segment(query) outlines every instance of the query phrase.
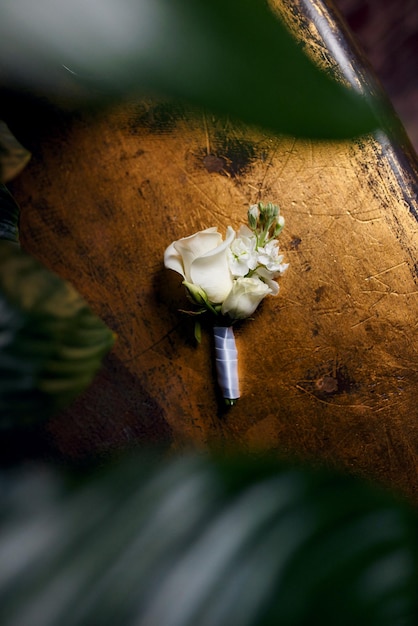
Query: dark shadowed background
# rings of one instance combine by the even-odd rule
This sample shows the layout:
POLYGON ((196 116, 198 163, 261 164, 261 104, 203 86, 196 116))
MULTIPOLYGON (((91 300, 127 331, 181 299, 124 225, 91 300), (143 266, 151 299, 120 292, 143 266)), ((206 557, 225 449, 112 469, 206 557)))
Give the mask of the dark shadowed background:
POLYGON ((418 147, 418 0, 335 0, 336 4, 346 19, 391 99, 394 106, 403 123, 416 151, 418 147))

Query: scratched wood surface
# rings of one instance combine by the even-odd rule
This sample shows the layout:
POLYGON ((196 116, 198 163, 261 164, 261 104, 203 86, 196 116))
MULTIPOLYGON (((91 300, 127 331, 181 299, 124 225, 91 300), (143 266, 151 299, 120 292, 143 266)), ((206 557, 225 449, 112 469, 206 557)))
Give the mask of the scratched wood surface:
MULTIPOLYGON (((417 498, 418 430, 416 391, 418 380, 417 315, 417 213, 414 158, 387 134, 344 143, 320 143, 268 136, 203 112, 194 112, 162 102, 139 101, 124 103, 100 116, 52 114, 23 138, 34 155, 30 165, 11 187, 22 208, 22 246, 62 276, 72 282, 119 337, 92 386, 71 408, 48 422, 47 430, 54 447, 65 456, 74 458, 135 443, 163 443, 171 450, 231 446, 253 452, 266 450, 343 467, 400 489, 417 498), (253 318, 237 328, 242 396, 237 406, 225 413, 215 389, 210 332, 204 331, 201 346, 194 344, 192 322, 177 311, 186 303, 179 276, 164 269, 162 260, 165 247, 174 240, 209 226, 238 227, 245 219, 248 205, 259 200, 279 203, 287 223, 280 243, 290 267, 282 279, 280 296, 267 298, 253 318)), ((336 16, 321 2, 293 2, 283 0, 274 4, 315 54, 319 51, 325 63, 334 63, 327 38, 312 10, 332 25, 334 38, 344 31, 336 16)), ((344 52, 354 79, 370 80, 359 57, 348 46, 344 52)))

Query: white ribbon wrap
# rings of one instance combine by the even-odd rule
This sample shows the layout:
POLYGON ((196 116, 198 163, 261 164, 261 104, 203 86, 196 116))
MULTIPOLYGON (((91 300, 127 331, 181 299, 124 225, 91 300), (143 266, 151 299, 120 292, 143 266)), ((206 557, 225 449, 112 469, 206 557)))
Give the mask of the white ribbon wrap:
POLYGON ((213 330, 214 334, 216 367, 218 382, 224 398, 228 404, 233 404, 240 396, 238 374, 238 354, 233 330, 231 326, 214 326, 213 330))

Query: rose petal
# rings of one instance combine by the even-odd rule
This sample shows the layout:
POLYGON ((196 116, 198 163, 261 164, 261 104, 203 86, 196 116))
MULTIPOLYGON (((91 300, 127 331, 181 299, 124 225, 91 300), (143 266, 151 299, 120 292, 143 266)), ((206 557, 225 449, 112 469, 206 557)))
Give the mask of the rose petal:
POLYGON ((181 256, 175 248, 175 242, 168 246, 164 253, 164 264, 166 268, 173 270, 181 274, 185 279, 183 264, 181 256))
POLYGON ((188 237, 183 238, 177 241, 173 244, 182 261, 184 275, 188 281, 198 284, 192 277, 191 272, 191 265, 195 259, 213 250, 218 248, 222 240, 221 234, 217 232, 217 227, 212 227, 198 232, 188 237))
POLYGON ((228 261, 227 254, 228 249, 235 237, 235 231, 230 227, 228 227, 225 240, 219 245, 202 256, 200 256, 193 261, 190 269, 191 281, 195 284, 199 285, 206 293, 209 299, 213 303, 221 303, 226 298, 232 287, 233 283, 228 261))

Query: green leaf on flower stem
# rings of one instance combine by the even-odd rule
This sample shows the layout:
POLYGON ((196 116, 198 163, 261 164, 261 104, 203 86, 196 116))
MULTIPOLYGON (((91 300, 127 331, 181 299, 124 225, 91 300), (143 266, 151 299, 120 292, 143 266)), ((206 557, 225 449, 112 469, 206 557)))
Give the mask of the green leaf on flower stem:
POLYGON ((201 336, 202 338, 201 331, 201 325, 199 321, 197 320, 195 320, 194 327, 194 335, 195 339, 199 345, 201 342, 201 336))
POLYGON ((45 626, 129 626, 140 625, 179 626, 336 626, 416 626, 417 512, 389 495, 349 478, 259 459, 239 458, 215 460, 205 456, 185 456, 162 463, 146 463, 142 455, 102 469, 66 492, 57 476, 42 472, 3 476, 0 504, 0 528, 2 543, 16 557, 1 560, 0 593, 0 621, 3 626, 34 624, 45 626))
POLYGON ((60 88, 65 95, 73 96, 81 86, 98 96, 141 94, 176 98, 278 133, 319 138, 344 138, 369 132, 377 126, 376 115, 381 106, 370 93, 371 107, 366 100, 329 77, 311 61, 265 1, 242 0, 108 0, 105 5, 77 0, 66 3, 52 3, 48 0, 15 0, 4 5, 0 25, 0 55, 10 74, 10 79, 55 94, 60 88))
POLYGON ((67 405, 88 386, 101 364, 101 360, 113 343, 113 334, 90 310, 85 302, 73 287, 45 268, 41 264, 10 241, 0 241, 0 422, 0 428, 7 428, 32 423, 44 419, 67 405))

